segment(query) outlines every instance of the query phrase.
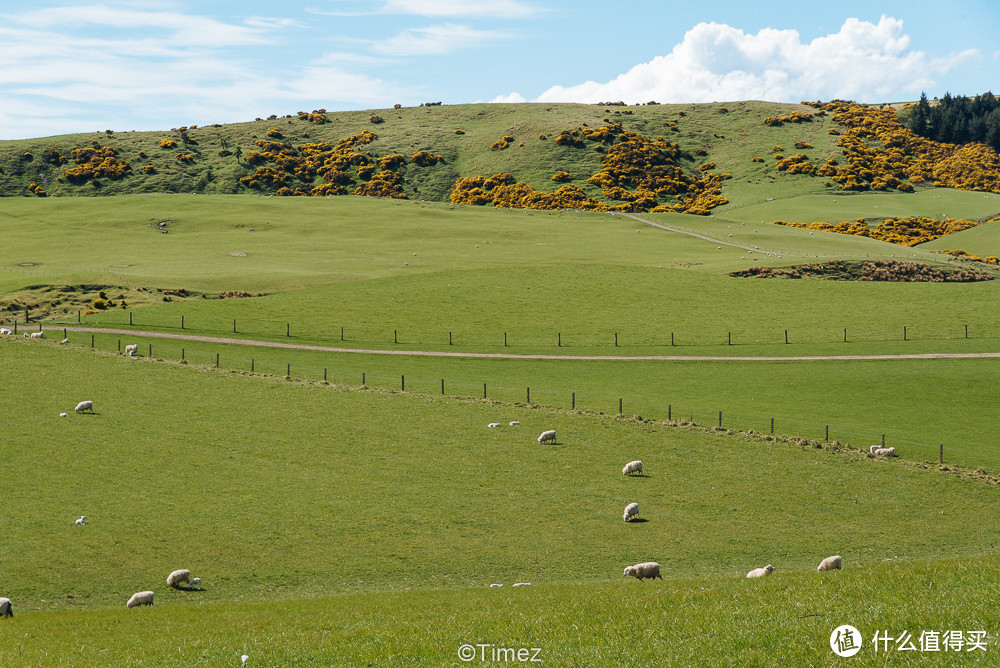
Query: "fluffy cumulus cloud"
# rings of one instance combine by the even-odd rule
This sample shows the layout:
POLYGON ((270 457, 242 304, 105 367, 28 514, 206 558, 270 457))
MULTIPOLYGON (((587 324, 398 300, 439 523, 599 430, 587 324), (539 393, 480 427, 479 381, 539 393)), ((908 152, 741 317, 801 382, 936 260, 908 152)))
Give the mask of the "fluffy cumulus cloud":
POLYGON ((853 99, 861 101, 878 101, 916 94, 932 85, 934 75, 941 74, 978 53, 972 49, 937 60, 922 52, 911 50, 901 20, 883 16, 877 24, 851 18, 835 33, 803 43, 797 30, 764 29, 753 35, 724 24, 702 22, 687 32, 683 40, 669 54, 638 65, 605 84, 592 81, 573 86, 553 86, 540 95, 537 101, 593 103, 620 99, 626 102, 701 102, 752 99, 794 103, 806 99, 853 99))

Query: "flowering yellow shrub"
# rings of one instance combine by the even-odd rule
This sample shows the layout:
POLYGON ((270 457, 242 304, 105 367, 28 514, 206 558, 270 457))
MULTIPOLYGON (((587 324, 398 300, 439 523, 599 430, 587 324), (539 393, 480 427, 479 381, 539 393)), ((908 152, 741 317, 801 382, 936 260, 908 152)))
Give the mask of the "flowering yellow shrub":
POLYGON ((884 218, 876 227, 871 228, 863 218, 834 224, 823 222, 804 223, 798 222, 787 223, 783 221, 774 221, 775 224, 805 229, 868 237, 879 240, 910 247, 977 226, 974 221, 950 218, 939 221, 924 217, 884 218))
POLYGON ((192 154, 176 153, 176 159, 182 163, 189 164, 194 162, 194 158, 192 154))
POLYGON ((441 155, 431 153, 425 150, 421 150, 414 153, 411 157, 411 161, 418 166, 427 167, 432 166, 443 159, 441 155))
POLYGON ((160 140, 159 145, 162 148, 167 149, 171 149, 177 147, 177 142, 170 138, 164 138, 160 140))
POLYGON ((64 175, 71 183, 78 184, 84 183, 91 179, 102 177, 113 179, 119 179, 132 173, 128 162, 117 160, 117 150, 110 146, 101 147, 95 142, 95 147, 76 148, 71 151, 71 156, 78 166, 64 170, 64 175))
POLYGON ((560 171, 555 173, 552 177, 550 177, 552 181, 559 182, 566 182, 572 180, 572 176, 567 172, 563 171, 560 171))

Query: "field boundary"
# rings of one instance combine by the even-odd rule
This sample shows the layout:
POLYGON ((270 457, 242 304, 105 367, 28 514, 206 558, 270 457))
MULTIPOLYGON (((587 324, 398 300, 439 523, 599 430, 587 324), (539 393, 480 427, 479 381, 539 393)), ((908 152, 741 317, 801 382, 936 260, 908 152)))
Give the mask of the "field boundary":
POLYGON ((55 331, 64 330, 68 331, 126 335, 149 338, 157 338, 236 345, 302 350, 336 353, 488 359, 532 360, 613 361, 713 362, 726 361, 761 362, 812 361, 864 361, 887 360, 1000 358, 1000 352, 958 353, 928 353, 860 355, 770 356, 744 356, 622 355, 576 355, 493 353, 350 348, 309 344, 302 344, 150 331, 138 331, 125 329, 71 326, 65 327, 42 326, 42 330, 55 331))

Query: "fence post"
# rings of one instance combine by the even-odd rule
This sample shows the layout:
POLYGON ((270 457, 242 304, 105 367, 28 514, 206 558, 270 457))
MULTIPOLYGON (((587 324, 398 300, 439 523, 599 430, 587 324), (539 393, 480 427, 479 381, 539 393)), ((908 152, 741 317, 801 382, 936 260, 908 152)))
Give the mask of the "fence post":
POLYGON ((185 350, 182 346, 181 353, 181 360, 184 361, 185 359, 185 350))
POLYGON ((78 323, 82 322, 81 321, 81 312, 82 311, 78 310, 78 323))
POLYGON ((237 333, 237 322, 235 318, 233 321, 233 332, 236 333, 237 333))
POLYGON ((181 329, 184 329, 185 327, 184 321, 184 317, 185 316, 181 315, 181 329))
POLYGON ((129 324, 130 326, 133 325, 133 313, 131 312, 129 312, 129 324))
POLYGON ((508 333, 504 332, 504 347, 507 347, 507 334, 508 333))
POLYGON ((963 327, 965 327, 965 338, 967 339, 969 338, 968 333, 968 326, 967 324, 963 327))
POLYGON ((672 405, 670 404, 668 404, 668 420, 669 422, 672 418, 672 405))
POLYGON ((771 417, 770 423, 771 422, 770 428, 770 432, 773 436, 774 432, 774 417, 771 417))
POLYGON ((95 336, 96 335, 92 334, 92 350, 95 346, 95 336))
POLYGON ((788 331, 786 328, 784 331, 784 338, 785 344, 788 344, 788 331))
POLYGON ((574 410, 575 410, 575 392, 572 392, 571 405, 571 409, 574 410))
POLYGON ((121 342, 120 337, 117 342, 117 352, 120 353, 121 353, 121 342))
POLYGON ((290 363, 287 363, 286 372, 286 378, 290 378, 290 363))
POLYGON ((220 364, 220 357, 218 352, 217 351, 216 358, 216 368, 219 368, 220 364))
POLYGON ((826 425, 825 432, 825 441, 828 442, 829 442, 829 425, 826 425))
POLYGON ((394 329, 394 343, 398 343, 397 334, 397 330, 394 329))
POLYGON ((254 371, 255 365, 255 359, 253 358, 251 358, 251 373, 255 372, 254 371))
POLYGON ((487 397, 487 393, 486 384, 484 381, 483 388, 483 398, 486 399, 487 397))
POLYGON ((364 371, 362 374, 362 386, 366 386, 366 375, 364 371))
POLYGON ((401 375, 401 391, 405 391, 405 375, 401 375))
POLYGON ((526 403, 530 404, 530 387, 529 385, 526 389, 526 403))
POLYGON ((939 463, 943 464, 943 443, 940 444, 939 457, 939 463))
POLYGON ((847 336, 847 330, 848 329, 844 328, 844 332, 843 339, 845 343, 848 341, 847 336))
POLYGON ((622 415, 623 413, 623 401, 621 397, 619 400, 619 415, 622 415))
POLYGON ((327 382, 327 368, 324 368, 324 382, 327 382))
POLYGON ((675 345, 674 338, 674 334, 675 333, 671 332, 671 346, 673 346, 675 345))
POLYGON ((441 394, 444 395, 445 393, 445 381, 442 377, 441 382, 441 394))
POLYGON ((727 342, 728 345, 732 345, 731 336, 731 332, 727 332, 728 339, 727 342))
POLYGON ((449 332, 449 345, 452 345, 452 332, 449 332))
POLYGON ((618 335, 617 331, 614 335, 615 343, 615 347, 618 347, 618 335))
POLYGON ((68 337, 68 333, 67 328, 64 327, 64 337, 62 338, 67 339, 68 337))
POLYGON ((557 346, 561 347, 561 333, 557 333, 557 346))
POLYGON ((904 333, 903 340, 906 341, 907 339, 907 328, 905 325, 903 328, 903 335, 904 333))
POLYGON ((344 328, 342 325, 340 335, 340 340, 343 341, 344 341, 344 328))
POLYGON ((151 359, 153 355, 152 352, 152 345, 153 344, 149 343, 148 348, 148 354, 151 359))
POLYGON ((718 419, 718 425, 721 429, 722 425, 722 413, 723 413, 720 409, 718 419))
POLYGON ((885 434, 883 433, 881 440, 883 449, 885 446, 885 434))
POLYGON ((286 323, 286 337, 289 337, 290 335, 290 324, 288 323, 286 323))

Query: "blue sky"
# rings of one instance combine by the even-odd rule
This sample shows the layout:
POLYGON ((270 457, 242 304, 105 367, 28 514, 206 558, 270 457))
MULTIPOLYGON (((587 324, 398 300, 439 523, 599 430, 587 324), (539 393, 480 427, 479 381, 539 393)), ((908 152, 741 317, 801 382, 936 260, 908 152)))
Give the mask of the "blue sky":
POLYGON ((27 4, 0 0, 0 138, 8 139, 105 130, 160 130, 183 125, 236 122, 321 108, 331 111, 417 105, 422 102, 564 101, 693 102, 757 99, 789 101, 842 98, 866 102, 911 100, 925 90, 929 96, 998 92, 1000 4, 989 0, 889 3, 842 1, 769 3, 727 2, 672 3, 644 0, 615 3, 559 0, 312 0, 297 2, 162 0, 35 0, 27 4))

